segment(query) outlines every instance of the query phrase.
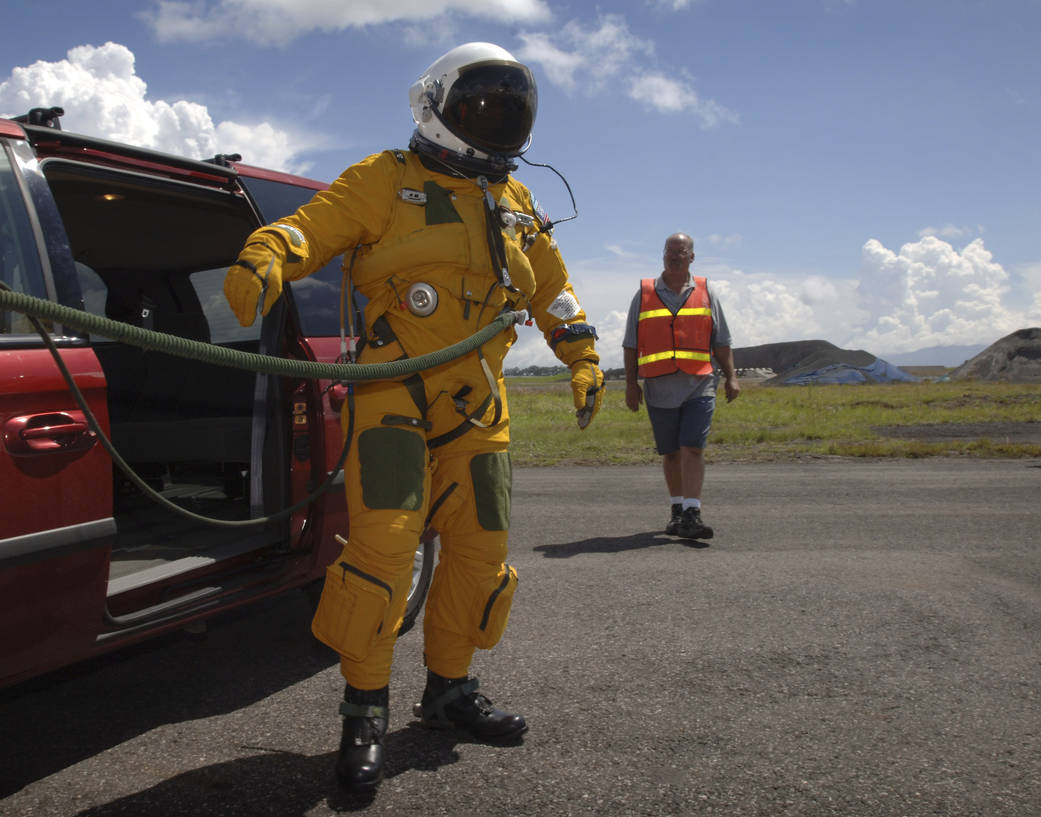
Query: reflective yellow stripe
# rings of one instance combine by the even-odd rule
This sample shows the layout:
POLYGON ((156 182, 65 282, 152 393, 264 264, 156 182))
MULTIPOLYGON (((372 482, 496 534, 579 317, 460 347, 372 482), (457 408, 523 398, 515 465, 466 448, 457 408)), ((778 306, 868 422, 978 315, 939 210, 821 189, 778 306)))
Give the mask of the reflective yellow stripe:
POLYGON ((710 361, 710 354, 706 353, 683 350, 678 350, 652 354, 638 358, 637 365, 643 365, 661 360, 677 358, 704 361, 710 361))
POLYGON ((659 360, 670 359, 674 357, 674 353, 670 351, 668 352, 658 353, 645 356, 638 358, 638 365, 644 365, 648 363, 656 362, 659 360))
MULTIPOLYGON (((638 313, 638 320, 663 317, 672 317, 673 313, 667 309, 655 309, 638 313)), ((711 312, 710 308, 682 308, 675 314, 678 316, 710 316, 711 312)))

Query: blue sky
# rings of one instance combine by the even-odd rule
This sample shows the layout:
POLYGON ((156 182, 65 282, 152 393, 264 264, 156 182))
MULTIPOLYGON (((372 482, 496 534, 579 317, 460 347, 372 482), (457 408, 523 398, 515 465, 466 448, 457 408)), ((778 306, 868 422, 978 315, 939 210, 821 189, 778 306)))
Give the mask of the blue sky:
MULTIPOLYGON (((580 216, 555 231, 581 301, 599 332, 605 365, 619 365, 623 317, 640 278, 659 274, 664 237, 681 230, 695 238, 695 272, 709 276, 725 307, 736 346, 814 338, 887 356, 934 346, 988 344, 1014 330, 1041 324, 1041 4, 1036 0, 637 0, 596 3, 525 0, 205 0, 95 4, 86 16, 81 0, 36 0, 0 29, 0 114, 14 115, 34 106, 62 105, 65 128, 197 156, 239 151, 247 161, 331 180, 351 163, 384 148, 406 146, 412 127, 406 90, 428 64, 457 43, 480 39, 500 44, 533 67, 541 98, 529 160, 550 163, 569 179, 580 216)), ((522 166, 518 173, 556 219, 571 209, 565 188, 551 172, 522 166)), ((540 339, 528 329, 507 365, 554 362, 540 339)))

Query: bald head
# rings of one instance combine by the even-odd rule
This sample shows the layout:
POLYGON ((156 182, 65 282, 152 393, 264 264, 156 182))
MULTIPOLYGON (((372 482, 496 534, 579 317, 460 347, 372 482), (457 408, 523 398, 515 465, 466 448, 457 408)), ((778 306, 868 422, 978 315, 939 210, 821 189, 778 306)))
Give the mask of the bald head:
POLYGON ((664 271, 670 286, 685 282, 689 274, 689 268, 694 259, 693 240, 689 235, 682 233, 675 233, 666 239, 663 255, 664 271))
POLYGON ((668 251, 671 246, 679 247, 681 246, 687 249, 693 254, 693 239, 688 235, 684 233, 674 233, 667 238, 665 244, 665 250, 668 251))

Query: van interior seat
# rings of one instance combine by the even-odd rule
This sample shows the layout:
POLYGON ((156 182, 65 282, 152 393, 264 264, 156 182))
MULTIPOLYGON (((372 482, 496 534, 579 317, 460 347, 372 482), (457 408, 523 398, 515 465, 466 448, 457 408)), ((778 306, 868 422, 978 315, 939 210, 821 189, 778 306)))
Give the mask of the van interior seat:
MULTIPOLYGON (((114 445, 124 458, 131 462, 250 461, 255 373, 104 340, 93 345, 108 381, 110 418, 114 445)), ((103 275, 108 291, 104 309, 108 317, 153 330, 205 342, 210 340, 209 326, 200 302, 187 276, 153 275, 108 271, 103 275)), ((256 348, 256 342, 235 345, 256 348)))

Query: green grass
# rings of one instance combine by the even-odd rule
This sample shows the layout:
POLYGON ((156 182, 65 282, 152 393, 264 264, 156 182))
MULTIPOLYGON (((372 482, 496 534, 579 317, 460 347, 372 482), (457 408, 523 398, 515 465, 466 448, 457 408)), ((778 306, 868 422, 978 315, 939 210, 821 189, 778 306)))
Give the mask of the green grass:
MULTIPOLYGON (((988 457, 1041 457, 1041 445, 1011 442, 982 435, 974 438, 933 441, 888 437, 876 430, 882 427, 953 423, 1012 423, 1041 421, 1041 387, 998 383, 918 383, 908 384, 782 387, 745 386, 739 399, 729 404, 719 400, 706 453, 708 461, 768 461, 803 456, 896 457, 965 456, 988 457)), ((609 381, 602 409, 589 428, 581 433, 576 426, 568 382, 531 378, 508 378, 513 460, 517 465, 592 464, 637 464, 658 462, 645 409, 633 414, 624 406, 624 383, 609 381)))

